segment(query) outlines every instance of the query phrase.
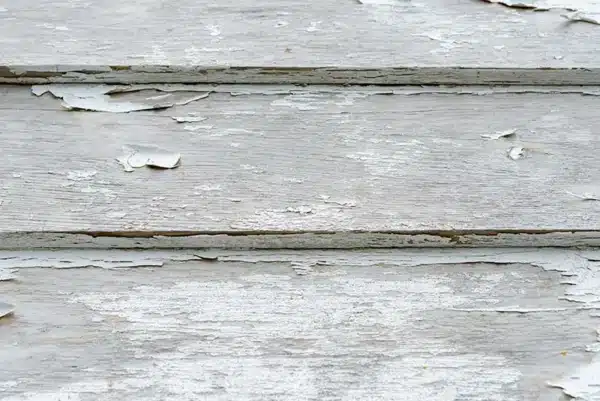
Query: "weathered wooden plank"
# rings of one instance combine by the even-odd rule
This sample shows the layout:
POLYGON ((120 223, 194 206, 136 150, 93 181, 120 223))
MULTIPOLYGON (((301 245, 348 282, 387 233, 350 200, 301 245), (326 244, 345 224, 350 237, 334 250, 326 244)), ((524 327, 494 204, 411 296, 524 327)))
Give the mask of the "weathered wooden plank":
POLYGON ((174 251, 162 252, 106 251, 0 252, 0 266, 18 267, 18 280, 1 282, 0 301, 16 305, 15 315, 0 320, 1 401, 61 399, 107 400, 134 397, 141 400, 226 400, 327 400, 331 399, 418 400, 562 400, 562 391, 547 384, 564 387, 564 392, 588 401, 595 399, 598 381, 588 374, 598 368, 596 354, 585 350, 596 346, 597 269, 598 251, 522 250, 505 251, 486 249, 475 251, 285 252, 213 252, 204 256, 220 257, 216 262, 202 261, 190 254, 174 251), (109 269, 39 269, 34 266, 57 267, 101 266, 109 269), (156 267, 152 268, 115 269, 135 265, 156 267))
MULTIPOLYGON (((566 11, 561 9, 539 12, 505 7, 480 1, 463 0, 450 2, 441 0, 369 2, 374 4, 362 4, 354 0, 323 0, 316 9, 299 0, 266 0, 229 3, 200 0, 165 1, 151 0, 139 1, 132 5, 112 0, 90 2, 68 1, 61 2, 26 0, 3 5, 0 14, 1 77, 15 79, 15 74, 41 78, 77 80, 157 80, 167 83, 167 74, 143 73, 166 71, 178 82, 201 82, 338 83, 342 82, 403 84, 408 83, 471 83, 570 84, 599 83, 600 60, 595 49, 600 40, 600 30, 595 24, 570 22, 561 16, 566 11), (79 71, 84 74, 62 74, 61 70, 79 71), (454 67, 480 68, 475 70, 463 70, 454 67), (430 70, 411 67, 439 67, 430 70), (104 72, 100 77, 89 72, 104 72), (200 67, 198 73, 188 66, 200 67)), ((595 1, 571 1, 564 4, 592 13, 599 13, 600 7, 595 1)))
MULTIPOLYGON (((593 126, 600 124, 596 109, 597 97, 578 94, 514 93, 486 91, 462 95, 426 93, 419 95, 380 95, 352 90, 324 93, 305 88, 303 93, 233 96, 229 93, 212 93, 208 98, 159 112, 115 113, 71 112, 60 109, 60 101, 48 95, 34 97, 26 87, 4 87, 0 108, 3 151, 0 228, 3 234, 30 232, 103 233, 149 236, 165 234, 260 234, 347 233, 352 232, 413 234, 437 237, 443 242, 461 244, 455 235, 481 234, 487 244, 489 235, 524 233, 528 238, 541 233, 583 231, 579 239, 591 238, 600 225, 599 203, 579 197, 597 198, 599 189, 595 177, 599 151, 593 126), (180 167, 170 170, 137 169, 129 174, 115 161, 126 144, 153 144, 182 154, 180 167), (202 122, 178 123, 171 117, 192 114, 208 118, 202 122), (515 129, 517 136, 493 140, 482 136, 515 129), (514 160, 506 156, 508 149, 523 147, 524 157, 514 160)), ((118 99, 136 100, 157 94, 120 94, 118 99)), ((182 100, 185 94, 177 93, 172 96, 182 100)))
POLYGON ((303 85, 307 84, 324 85, 549 85, 556 86, 579 85, 600 85, 600 68, 520 68, 442 67, 392 67, 388 68, 300 67, 222 67, 208 68, 204 67, 140 66, 117 67, 97 66, 80 67, 76 66, 12 66, 5 69, 0 68, 0 84, 88 83, 125 84, 169 83, 184 84, 288 84, 303 85))

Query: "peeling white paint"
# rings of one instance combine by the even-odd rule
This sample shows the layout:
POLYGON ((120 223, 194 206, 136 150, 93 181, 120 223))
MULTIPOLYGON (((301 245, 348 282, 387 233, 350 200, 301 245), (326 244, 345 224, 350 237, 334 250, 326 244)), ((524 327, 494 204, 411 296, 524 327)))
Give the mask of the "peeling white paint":
POLYGON ((522 159, 525 155, 525 148, 524 148, 520 146, 512 146, 514 147, 510 147, 507 151, 507 157, 513 160, 517 160, 522 159))
POLYGON ((123 150, 124 154, 115 159, 121 164, 126 172, 132 172, 134 168, 139 168, 147 166, 165 169, 172 169, 178 167, 180 163, 181 157, 180 153, 173 152, 151 145, 124 145, 123 150))
MULTIPOLYGON (((16 395, 9 399, 21 400, 34 395, 49 400, 56 394, 73 399, 88 393, 107 400, 111 395, 151 389, 153 394, 176 394, 179 400, 196 400, 199 392, 217 397, 225 388, 228 396, 277 394, 282 399, 321 399, 323 385, 321 365, 328 365, 326 383, 348 382, 342 400, 368 399, 371 389, 387 389, 382 400, 396 400, 399 393, 407 394, 408 400, 521 400, 522 372, 508 354, 481 352, 443 332, 444 325, 432 329, 420 328, 433 337, 409 335, 415 326, 432 323, 434 311, 452 311, 458 320, 470 314, 521 314, 524 322, 528 315, 557 314, 600 306, 600 301, 579 300, 578 304, 538 304, 529 296, 519 298, 528 305, 516 305, 511 297, 503 297, 504 303, 486 306, 491 294, 504 290, 495 286, 525 279, 519 275, 525 263, 561 273, 573 283, 564 290, 569 297, 600 292, 600 249, 485 249, 463 250, 420 249, 416 250, 306 251, 202 251, 211 260, 179 251, 115 251, 1 252, 0 257, 14 257, 23 269, 43 263, 57 268, 62 258, 81 265, 103 259, 111 267, 132 263, 200 263, 178 279, 169 279, 177 267, 161 270, 161 283, 149 279, 145 285, 122 284, 117 291, 91 286, 68 295, 71 300, 94 311, 91 322, 114 326, 125 349, 136 356, 118 367, 132 373, 86 380, 83 373, 72 384, 61 384, 35 393, 16 395), (473 288, 463 292, 459 270, 449 274, 418 274, 423 271, 448 272, 447 264, 496 264, 480 270, 485 275, 469 274, 473 288), (262 366, 274 375, 255 379, 262 366), (213 275, 205 269, 212 264, 219 275, 213 275), (363 375, 369 386, 356 385, 363 375), (377 341, 364 341, 372 337, 375 326, 377 341), (282 380, 292 372, 295 381, 282 380), (402 342, 403 346, 390 346, 390 341, 402 342), (239 267, 239 263, 251 263, 253 267, 239 267), (307 388, 295 389, 299 380, 307 388), (233 276, 231 266, 237 266, 233 276)), ((593 401, 597 367, 592 363, 550 383, 593 401)))
POLYGON ((71 171, 67 172, 67 179, 74 181, 88 181, 92 179, 93 177, 97 175, 97 171, 95 170, 86 170, 84 171, 71 171))
POLYGON ((585 192, 580 194, 569 191, 565 191, 566 193, 570 195, 586 201, 600 201, 600 196, 596 195, 592 193, 585 192))
POLYGON ((126 113, 147 110, 155 110, 168 108, 178 105, 185 105, 209 96, 209 92, 200 94, 192 92, 188 93, 170 90, 165 93, 148 86, 140 87, 130 86, 86 85, 67 85, 54 84, 50 85, 32 85, 32 91, 37 97, 49 92, 55 97, 63 100, 62 106, 68 110, 74 110, 119 113, 126 113), (129 93, 128 101, 122 96, 115 98, 110 95, 129 93))
POLYGON ((561 9, 571 11, 571 13, 566 14, 562 14, 562 16, 572 21, 577 21, 586 22, 594 24, 600 24, 600 3, 596 0, 515 0, 483 0, 490 3, 495 3, 518 9, 531 9, 537 11, 547 11, 553 9, 561 9))
POLYGON ((205 117, 194 115, 189 115, 187 116, 179 116, 181 117, 174 116, 172 117, 176 122, 181 123, 188 123, 199 122, 207 120, 207 117, 205 117))
POLYGON ((488 139, 497 140, 501 138, 508 138, 515 137, 517 132, 517 129, 508 129, 510 130, 499 131, 495 133, 491 134, 481 134, 481 137, 484 138, 488 139))
MULTIPOLYGON (((164 265, 165 261, 169 260, 174 253, 156 252, 147 253, 132 251, 119 251, 107 253, 103 251, 74 251, 67 254, 60 251, 10 251, 0 253, 0 273, 5 272, 11 272, 16 269, 25 268, 56 268, 61 269, 95 267, 100 268, 116 268, 147 267, 151 266, 160 267, 164 265)), ((186 260, 191 260, 196 259, 193 255, 188 255, 186 260)))
POLYGON ((0 319, 14 313, 15 309, 15 307, 14 305, 3 302, 0 301, 0 319))
POLYGON ((578 11, 566 14, 561 15, 570 21, 575 22, 585 22, 600 25, 600 9, 599 12, 593 16, 585 14, 584 12, 578 11))
MULTIPOLYGON (((503 393, 504 386, 517 384, 522 374, 502 356, 473 353, 456 354, 461 344, 454 344, 443 338, 429 338, 421 345, 424 356, 406 356, 404 346, 394 350, 387 349, 383 358, 383 343, 361 343, 361 331, 371 331, 374 324, 379 324, 380 338, 385 339, 427 310, 459 305, 464 301, 440 278, 416 278, 409 281, 385 281, 336 276, 326 282, 318 282, 295 289, 288 275, 270 274, 250 274, 239 277, 239 282, 218 280, 208 282, 188 281, 159 287, 145 285, 114 294, 98 291, 74 296, 72 300, 82 303, 105 318, 128 322, 125 333, 140 362, 130 366, 137 380, 119 379, 111 383, 116 388, 138 391, 152 383, 155 394, 177 393, 179 400, 193 400, 198 393, 211 394, 224 387, 228 396, 252 394, 262 397, 276 396, 282 399, 320 399, 319 365, 326 361, 332 365, 329 370, 340 380, 354 382, 355 369, 362 371, 370 385, 351 385, 339 395, 345 400, 363 399, 372 395, 368 388, 387 389, 381 400, 396 399, 397 394, 405 394, 404 399, 417 401, 425 399, 445 400, 451 397, 496 400, 518 400, 503 393), (159 338, 180 344, 170 355, 149 352, 144 345, 159 338), (272 359, 263 355, 260 344, 271 344, 270 353, 283 353, 294 357, 272 359), (359 364, 345 357, 349 349, 361 357, 359 364), (334 336, 329 334, 330 328, 348 324, 351 330, 336 330, 334 336), (220 357, 197 359, 192 356, 206 353, 220 357), (179 341, 180 335, 195 336, 195 341, 179 341), (221 294, 218 302, 214 302, 215 294, 221 294), (284 372, 294 372, 289 378, 284 372), (430 302, 423 302, 424 295, 430 302)), ((103 394, 107 386, 93 386, 97 393, 103 394)), ((416 343, 405 346, 418 347, 419 339, 410 339, 416 343)))

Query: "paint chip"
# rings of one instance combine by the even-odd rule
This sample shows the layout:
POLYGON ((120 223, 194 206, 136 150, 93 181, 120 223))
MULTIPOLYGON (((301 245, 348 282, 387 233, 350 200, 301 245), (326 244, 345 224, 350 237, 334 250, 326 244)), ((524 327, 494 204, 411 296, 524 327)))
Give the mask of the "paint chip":
POLYGON ((6 269, 0 268, 0 282, 3 281, 12 281, 16 279, 16 277, 14 274, 12 269, 6 269))
POLYGON ((307 206, 302 206, 298 207, 288 207, 286 210, 286 212, 293 213, 302 214, 300 215, 312 214, 313 212, 312 208, 311 208, 307 206))
POLYGON ((15 306, 4 302, 0 302, 0 318, 2 318, 13 314, 15 310, 15 306))
POLYGON ((515 146, 508 149, 507 153, 507 157, 513 160, 518 160, 524 157, 525 155, 525 150, 524 148, 519 146, 515 146))
POLYGON ((525 2, 517 0, 483 0, 483 1, 494 4, 499 4, 508 7, 512 8, 525 9, 534 9, 542 11, 543 10, 548 10, 545 8, 540 8, 532 2, 525 2))
POLYGON ((492 134, 481 134, 481 137, 484 138, 493 140, 497 140, 501 138, 508 138, 515 137, 517 132, 517 129, 508 129, 510 130, 500 131, 496 132, 492 134))
POLYGON ((67 179, 74 181, 85 181, 89 180, 97 174, 97 171, 91 170, 87 171, 69 171, 67 174, 67 179))
POLYGON ((62 100, 62 106, 66 109, 72 111, 83 111, 125 113, 147 110, 158 110, 186 104, 208 97, 211 92, 204 92, 200 93, 193 91, 161 89, 159 85, 155 89, 149 86, 137 87, 133 86, 87 85, 67 85, 54 84, 50 85, 32 85, 32 93, 38 96, 48 93, 62 100))
POLYGON ((134 168, 140 168, 145 166, 163 169, 172 169, 178 167, 180 163, 181 154, 165 150, 155 146, 125 145, 123 149, 124 154, 116 159, 123 167, 126 172, 132 172, 134 168))
POLYGON ((197 125, 187 124, 182 128, 187 131, 191 131, 193 132, 203 130, 210 130, 215 127, 212 125, 197 125))
POLYGON ((578 198, 585 201, 600 201, 600 196, 595 195, 590 193, 584 193, 578 194, 568 191, 564 191, 568 194, 578 198))
MULTIPOLYGON (((499 4, 510 8, 523 9, 537 11, 548 11, 554 9, 569 11, 569 13, 560 15, 567 19, 572 22, 585 22, 595 24, 600 24, 600 10, 598 7, 597 2, 591 1, 557 0, 481 0, 488 3, 499 4)), ((546 36, 540 33, 540 37, 546 36)))
POLYGON ((570 13, 560 15, 564 18, 565 18, 571 22, 584 22, 593 24, 600 25, 600 18, 592 17, 588 15, 584 12, 579 11, 575 11, 570 13))
POLYGON ((179 123, 202 122, 201 121, 207 120, 207 117, 204 117, 192 115, 187 115, 189 116, 183 116, 179 117, 173 116, 172 119, 179 123))

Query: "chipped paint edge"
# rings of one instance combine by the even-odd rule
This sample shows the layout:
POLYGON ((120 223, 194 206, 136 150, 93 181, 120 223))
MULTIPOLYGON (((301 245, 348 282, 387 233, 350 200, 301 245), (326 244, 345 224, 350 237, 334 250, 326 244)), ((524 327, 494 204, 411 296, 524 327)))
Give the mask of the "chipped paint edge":
POLYGON ((212 233, 192 232, 164 232, 156 231, 134 232, 26 232, 0 233, 0 249, 97 248, 124 249, 212 248, 231 249, 358 249, 381 248, 454 248, 503 247, 583 247, 600 246, 600 231, 568 230, 490 231, 432 231, 410 232, 219 232, 212 233))
POLYGON ((550 86, 577 85, 600 85, 600 68, 554 68, 546 67, 524 68, 498 68, 451 66, 393 67, 371 68, 319 67, 250 66, 215 66, 211 67, 193 66, 144 65, 92 66, 45 65, 0 65, 0 84, 84 83, 127 84, 174 83, 201 84, 284 84, 383 85, 546 85, 550 86))

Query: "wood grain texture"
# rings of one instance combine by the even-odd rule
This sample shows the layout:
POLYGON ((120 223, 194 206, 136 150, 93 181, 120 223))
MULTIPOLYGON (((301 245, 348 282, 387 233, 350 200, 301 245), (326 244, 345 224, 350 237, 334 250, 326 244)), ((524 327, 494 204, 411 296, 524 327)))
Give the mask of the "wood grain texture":
POLYGON ((575 251, 516 250, 509 252, 491 249, 477 251, 289 252, 214 253, 221 258, 216 262, 199 261, 182 252, 82 251, 0 253, 0 262, 18 267, 17 280, 1 282, 1 301, 16 304, 15 316, 0 320, 0 361, 0 401, 20 401, 44 399, 109 400, 133 397, 139 401, 176 400, 348 400, 361 399, 422 401, 427 400, 509 400, 556 401, 565 399, 559 389, 549 387, 547 383, 563 383, 571 393, 582 386, 566 386, 562 380, 592 366, 594 354, 585 350, 594 344, 597 319, 590 315, 596 304, 563 300, 566 291, 592 293, 590 273, 598 268, 575 251), (56 269, 71 266, 101 266, 108 269, 56 269), (124 269, 128 262, 157 267, 124 269), (57 267, 43 270, 34 266, 57 267), (572 286, 560 285, 567 279, 572 286))
POLYGON ((90 83, 121 84, 173 83, 178 84, 234 84, 351 85, 546 85, 557 86, 580 85, 600 85, 600 68, 520 68, 442 67, 411 67, 355 68, 333 67, 223 67, 208 68, 204 67, 140 66, 85 66, 13 66, 9 68, 0 68, 0 84, 90 83))
MULTIPOLYGON (((387 4, 361 4, 354 0, 323 0, 317 8, 298 0, 265 0, 230 3, 201 0, 166 1, 152 0, 137 1, 135 5, 109 0, 86 2, 71 0, 62 2, 26 0, 3 5, 0 13, 0 39, 2 76, 37 70, 37 77, 54 77, 59 69, 119 71, 140 69, 198 66, 201 70, 224 67, 280 67, 274 78, 260 68, 248 71, 222 72, 215 77, 239 84, 243 79, 255 82, 260 79, 275 83, 324 79, 334 80, 328 71, 314 71, 318 66, 331 68, 333 78, 346 75, 346 79, 358 83, 371 79, 373 84, 386 81, 375 77, 383 75, 395 83, 450 83, 455 75, 474 78, 481 73, 484 81, 463 83, 486 83, 517 80, 520 73, 513 69, 538 69, 539 79, 547 84, 559 83, 564 79, 576 84, 593 81, 598 84, 600 29, 594 24, 571 23, 561 17, 561 10, 541 12, 511 9, 482 1, 460 0, 456 1, 430 0, 405 2, 392 1, 387 4), (497 71, 479 70, 465 74, 455 67, 491 68, 497 71), (411 67, 442 67, 442 70, 411 70, 411 67), (286 67, 303 68, 290 75, 286 67), (400 68, 396 73, 380 69, 386 67, 400 68), (591 73, 570 68, 595 69, 591 73), (560 69, 558 76, 547 68, 560 69)), ((205 74, 186 74, 187 79, 201 82, 205 74)), ((527 84, 536 79, 535 73, 525 72, 529 77, 527 84)))
POLYGON ((598 193, 596 168, 599 152, 594 127, 600 123, 595 112, 598 97, 575 94, 484 92, 485 96, 425 93, 418 95, 377 95, 351 90, 317 92, 306 88, 295 94, 252 94, 215 92, 203 100, 158 112, 121 113, 66 112, 52 96, 34 97, 26 87, 3 87, 0 108, 4 161, 0 168, 1 182, 0 230, 5 234, 35 231, 76 233, 95 232, 167 234, 171 232, 206 234, 387 232, 414 233, 495 230, 535 234, 548 231, 596 231, 600 225, 599 203, 575 197, 598 193), (173 170, 140 169, 127 174, 115 160, 125 144, 153 144, 182 154, 181 166, 173 170), (179 124, 171 118, 193 112, 208 119, 199 123, 179 124), (517 137, 491 140, 481 136, 517 128, 517 137), (525 147, 525 157, 516 161, 507 157, 506 151, 512 146, 525 147))

